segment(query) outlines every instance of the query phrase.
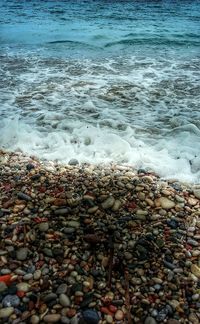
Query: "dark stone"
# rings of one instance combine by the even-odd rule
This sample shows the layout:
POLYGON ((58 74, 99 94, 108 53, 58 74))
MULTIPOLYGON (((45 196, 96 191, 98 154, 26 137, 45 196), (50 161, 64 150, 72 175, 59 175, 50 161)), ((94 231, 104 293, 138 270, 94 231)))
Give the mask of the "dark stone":
POLYGON ((29 171, 30 171, 36 167, 31 163, 30 163, 26 165, 26 169, 29 171))
POLYGON ((167 224, 170 228, 175 229, 179 226, 179 224, 176 220, 172 219, 171 220, 167 220, 167 224))
POLYGON ((169 313, 168 308, 164 307, 158 312, 158 316, 157 314, 156 319, 158 322, 162 322, 163 323, 166 318, 168 314, 169 313))
POLYGON ((163 260, 163 262, 165 266, 166 267, 171 270, 173 270, 177 267, 175 265, 170 262, 169 262, 165 260, 163 260))
POLYGON ((54 293, 50 293, 48 294, 44 297, 44 301, 45 303, 49 303, 57 299, 57 295, 54 293))
POLYGON ((85 323, 92 324, 98 324, 100 320, 100 318, 96 310, 91 309, 87 309, 83 311, 82 313, 83 319, 87 322, 85 323))
POLYGON ((70 291, 71 295, 74 295, 76 291, 82 291, 83 287, 84 286, 80 283, 76 283, 72 285, 70 291))
POLYGON ((80 305, 80 308, 84 308, 88 306, 93 300, 93 293, 88 293, 84 295, 84 298, 80 305))
POLYGON ((24 192, 19 192, 17 195, 19 199, 21 199, 27 201, 31 201, 32 198, 26 194, 22 193, 24 192))
POLYGON ((6 295, 2 301, 3 308, 4 307, 16 307, 20 304, 20 300, 18 296, 14 295, 6 295))

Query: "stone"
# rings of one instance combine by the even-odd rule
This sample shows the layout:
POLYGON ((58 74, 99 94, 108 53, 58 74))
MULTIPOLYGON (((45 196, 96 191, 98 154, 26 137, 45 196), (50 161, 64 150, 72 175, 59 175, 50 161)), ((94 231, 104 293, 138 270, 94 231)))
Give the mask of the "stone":
POLYGON ((162 208, 165 209, 170 209, 174 207, 175 205, 175 203, 171 200, 165 197, 160 197, 162 198, 158 198, 157 201, 162 208))
POLYGON ((123 311, 119 309, 119 310, 116 311, 115 315, 115 319, 118 321, 122 321, 124 319, 124 315, 123 311))
POLYGON ((57 299, 57 295, 54 293, 51 293, 47 294, 44 298, 44 302, 47 303, 48 303, 57 299))
POLYGON ((199 268, 196 264, 192 264, 191 266, 191 270, 192 274, 193 274, 198 278, 200 278, 200 266, 199 268))
POLYGON ((14 311, 14 307, 7 307, 5 308, 1 308, 0 311, 0 318, 8 318, 14 311))
POLYGON ((28 255, 28 248, 24 247, 23 247, 19 249, 18 249, 16 253, 17 260, 22 261, 26 260, 28 255))
POLYGON ((68 222, 68 226, 74 228, 79 228, 80 226, 80 222, 73 220, 72 220, 68 222))
POLYGON ((61 315, 59 314, 47 314, 49 315, 45 315, 43 319, 45 323, 58 323, 60 321, 61 317, 61 315))
POLYGON ((25 282, 20 282, 22 283, 18 283, 16 286, 18 291, 28 292, 30 288, 30 285, 29 284, 25 282))
POLYGON ((180 322, 178 320, 174 319, 169 319, 167 322, 167 324, 180 324, 180 322))
POLYGON ((47 222, 43 222, 38 225, 38 229, 42 232, 44 232, 48 231, 49 227, 49 223, 47 222))
POLYGON ((100 318, 96 310, 91 309, 87 309, 83 311, 82 314, 83 318, 86 322, 87 323, 94 324, 98 324, 100 320, 100 318))
POLYGON ((40 320, 39 316, 35 315, 32 315, 30 321, 31 324, 37 324, 41 321, 40 320))
POLYGON ((60 295, 61 294, 65 294, 67 292, 67 288, 68 288, 67 284, 64 283, 60 285, 57 289, 56 294, 60 295))
POLYGON ((111 196, 105 200, 102 204, 102 208, 105 209, 105 210, 110 208, 114 205, 115 201, 114 197, 112 196, 111 196))
POLYGON ((16 307, 20 304, 20 300, 18 296, 14 295, 8 295, 4 297, 2 301, 3 308, 4 307, 16 307))
POLYGON ((79 163, 77 159, 71 159, 68 163, 68 164, 73 166, 74 165, 78 165, 79 163))
POLYGON ((60 304, 64 307, 69 307, 71 304, 71 302, 69 298, 66 294, 60 294, 59 299, 60 304))
POLYGON ((157 322, 153 317, 149 316, 147 317, 146 318, 144 322, 144 324, 157 324, 157 322))
POLYGON ((36 270, 33 275, 34 280, 39 280, 42 274, 41 270, 36 270))
POLYGON ((19 199, 21 199, 27 201, 31 201, 32 198, 26 194, 22 193, 24 192, 19 192, 17 195, 19 199))
POLYGON ((197 199, 200 199, 200 189, 194 189, 193 191, 194 195, 197 199))

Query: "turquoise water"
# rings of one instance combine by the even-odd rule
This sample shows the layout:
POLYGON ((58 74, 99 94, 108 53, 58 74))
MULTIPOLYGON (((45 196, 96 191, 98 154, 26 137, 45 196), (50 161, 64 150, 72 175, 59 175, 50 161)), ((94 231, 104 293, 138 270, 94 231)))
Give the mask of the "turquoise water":
POLYGON ((200 1, 19 1, 1 1, 0 28, 0 84, 0 145, 5 148, 22 151, 44 158, 66 162, 75 157, 81 162, 100 163, 112 162, 129 164, 141 168, 152 169, 164 177, 173 177, 184 180, 200 182, 200 106, 200 79, 199 75, 200 59, 200 1))

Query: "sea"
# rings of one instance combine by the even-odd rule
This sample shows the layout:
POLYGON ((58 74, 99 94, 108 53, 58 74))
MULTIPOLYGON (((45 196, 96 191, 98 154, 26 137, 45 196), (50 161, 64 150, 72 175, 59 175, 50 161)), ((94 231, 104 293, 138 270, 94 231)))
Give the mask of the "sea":
POLYGON ((70 0, 66 1, 26 0, 0 0, 0 148, 24 153, 60 163, 67 163, 72 159, 77 159, 80 163, 129 165, 139 169, 151 170, 157 173, 163 178, 171 178, 193 183, 200 183, 200 1, 178 0, 149 1, 135 0, 112 1, 108 0, 70 0))

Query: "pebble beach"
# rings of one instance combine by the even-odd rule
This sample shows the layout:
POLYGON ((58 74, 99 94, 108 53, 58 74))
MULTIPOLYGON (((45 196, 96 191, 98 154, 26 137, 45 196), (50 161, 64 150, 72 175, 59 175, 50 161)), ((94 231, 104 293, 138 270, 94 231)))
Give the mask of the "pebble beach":
POLYGON ((171 324, 200 323, 200 185, 181 183, 176 180, 163 180, 154 173, 128 166, 111 165, 103 166, 84 164, 79 165, 77 160, 71 160, 69 165, 62 165, 26 156, 21 153, 13 153, 0 151, 0 323, 22 324, 27 323, 70 323, 74 324, 139 323, 149 324, 164 323, 171 324))

